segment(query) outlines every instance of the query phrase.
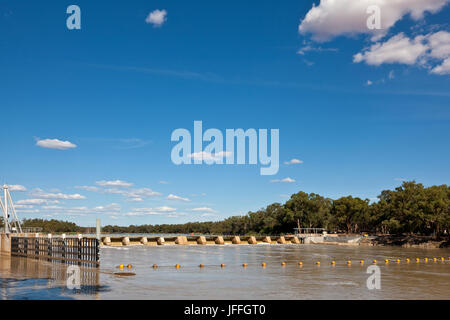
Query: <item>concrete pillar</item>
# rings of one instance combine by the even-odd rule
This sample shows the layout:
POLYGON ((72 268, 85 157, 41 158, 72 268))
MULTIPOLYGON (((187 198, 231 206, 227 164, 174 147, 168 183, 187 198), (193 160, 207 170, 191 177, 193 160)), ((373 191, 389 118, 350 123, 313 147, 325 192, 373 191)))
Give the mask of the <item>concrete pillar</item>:
POLYGON ((100 220, 98 217, 96 220, 96 236, 98 240, 100 240, 101 230, 101 225, 100 220))
POLYGON ((177 236, 175 242, 175 244, 180 245, 187 245, 188 241, 187 242, 187 237, 185 236, 177 236))
POLYGON ((103 244, 107 246, 109 246, 111 243, 111 238, 109 237, 103 237, 102 240, 103 244))
POLYGON ((164 237, 158 237, 157 240, 157 244, 160 245, 164 245, 165 241, 164 237))
POLYGON ((122 240, 122 245, 123 245, 125 246, 130 244, 130 240, 129 237, 123 237, 122 240))
POLYGON ((1 234, 1 253, 9 255, 11 254, 11 235, 9 234, 1 234))
POLYGON ((298 237, 294 236, 291 240, 291 243, 296 244, 300 244, 300 241, 298 237))
POLYGON ((284 236, 280 236, 277 240, 277 243, 282 244, 286 244, 286 241, 284 236))
POLYGON ((254 236, 250 236, 248 239, 248 243, 251 244, 257 244, 256 238, 254 236))
POLYGON ((239 244, 241 243, 240 238, 239 236, 234 236, 232 239, 232 244, 239 244))
POLYGON ((269 236, 267 236, 263 238, 262 242, 271 244, 272 240, 271 242, 271 237, 269 236))
POLYGON ((148 241, 147 237, 141 237, 140 239, 140 243, 144 245, 147 245, 148 241))
POLYGON ((206 245, 206 238, 203 236, 199 236, 201 237, 198 237, 196 241, 197 241, 197 244, 202 245, 206 245))
POLYGON ((219 236, 215 238, 215 244, 220 245, 224 245, 224 240, 222 236, 219 236))

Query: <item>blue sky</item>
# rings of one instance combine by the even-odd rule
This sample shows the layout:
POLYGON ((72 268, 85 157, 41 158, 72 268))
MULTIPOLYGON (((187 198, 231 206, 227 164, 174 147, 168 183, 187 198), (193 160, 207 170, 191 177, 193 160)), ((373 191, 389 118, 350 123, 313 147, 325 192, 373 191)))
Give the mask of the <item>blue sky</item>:
POLYGON ((395 188, 404 179, 431 185, 449 183, 450 99, 450 7, 447 0, 414 0, 381 6, 382 30, 367 30, 365 6, 382 3, 378 0, 349 1, 305 1, 192 1, 87 1, 65 2, 0 0, 0 97, 2 132, 0 139, 0 180, 18 188, 12 193, 20 218, 52 218, 72 221, 85 226, 93 226, 97 217, 105 224, 153 224, 216 220, 258 209, 274 202, 285 202, 291 194, 302 190, 334 198, 349 195, 373 199, 384 189, 395 188), (174 143, 170 141, 172 131, 178 128, 193 130, 194 120, 201 120, 205 129, 251 128, 280 129, 280 169, 276 176, 261 176, 256 165, 174 165, 169 157, 174 143), (73 3, 81 8, 81 30, 68 30, 66 8, 73 3), (156 10, 161 10, 154 20, 147 17, 156 10), (297 158, 301 163, 283 164, 297 158))

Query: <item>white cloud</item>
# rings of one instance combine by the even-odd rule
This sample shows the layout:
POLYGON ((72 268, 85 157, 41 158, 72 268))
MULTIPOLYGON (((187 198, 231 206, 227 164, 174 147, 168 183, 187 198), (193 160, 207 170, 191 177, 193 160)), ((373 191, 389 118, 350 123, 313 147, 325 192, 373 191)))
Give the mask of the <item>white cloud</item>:
POLYGON ((132 183, 120 180, 108 181, 103 180, 101 181, 97 181, 96 184, 101 186, 108 187, 123 187, 125 188, 130 187, 134 184, 132 183))
POLYGON ((288 178, 280 179, 271 180, 272 183, 294 183, 295 181, 294 179, 287 177, 288 178))
POLYGON ((208 213, 204 213, 200 216, 203 217, 216 217, 217 215, 216 214, 208 213))
POLYGON ((369 81, 368 79, 366 84, 369 86, 370 86, 374 83, 370 80, 369 81))
POLYGON ((33 205, 17 204, 15 204, 14 207, 16 209, 33 209, 34 207, 33 205))
POLYGON ((151 12, 150 12, 145 21, 146 21, 146 23, 152 24, 156 27, 158 27, 162 25, 167 19, 166 17, 167 15, 167 11, 165 10, 159 10, 157 9, 151 12))
POLYGON ((303 161, 298 159, 292 159, 283 163, 286 165, 301 164, 303 163, 303 161))
POLYGON ((363 62, 363 61, 370 65, 378 66, 385 63, 391 64, 396 63, 411 65, 417 63, 420 57, 426 53, 428 49, 427 45, 423 43, 425 36, 418 36, 414 39, 410 39, 402 33, 401 33, 382 43, 378 43, 374 44, 367 50, 362 53, 358 53, 352 58, 355 63, 363 62))
POLYGON ((449 57, 450 55, 450 33, 446 31, 438 31, 438 32, 431 34, 427 37, 428 39, 429 46, 431 50, 430 54, 430 57, 440 59, 444 59, 449 57))
POLYGON ((431 73, 442 75, 450 74, 450 58, 446 58, 442 63, 442 64, 435 67, 431 70, 431 73))
POLYGON ((166 206, 163 206, 161 207, 155 208, 155 211, 158 212, 175 212, 176 210, 177 209, 166 206))
POLYGON ((159 184, 170 184, 168 183, 170 182, 161 180, 160 182, 159 180, 159 184))
POLYGON ((167 197, 168 200, 176 200, 181 201, 188 202, 192 201, 190 199, 181 197, 173 194, 169 194, 167 197))
POLYGON ((336 48, 326 48, 319 46, 315 46, 308 44, 300 48, 297 52, 297 54, 301 55, 305 55, 308 52, 337 52, 340 51, 336 48))
POLYGON ((109 194, 119 194, 124 196, 128 198, 129 201, 138 202, 143 201, 143 198, 149 198, 159 196, 161 196, 161 193, 157 192, 154 191, 148 188, 144 188, 125 190, 114 188, 109 188, 111 189, 107 189, 103 190, 104 193, 109 194))
MULTIPOLYGON (((424 35, 419 35, 414 38, 410 38, 401 33, 394 36, 384 42, 376 43, 363 51, 354 55, 353 60, 355 63, 364 62, 369 65, 378 66, 382 64, 391 64, 396 63, 410 65, 418 65, 424 67, 429 68, 431 73, 442 75, 450 73, 450 32, 444 31, 440 31, 424 35)), ((393 70, 389 74, 389 80, 394 78, 393 70)))
POLYGON ((16 204, 23 205, 36 205, 53 204, 58 204, 59 202, 58 200, 54 200, 38 199, 27 199, 23 200, 19 200, 15 202, 16 204))
POLYGON ((175 214, 176 210, 177 209, 169 207, 165 206, 162 206, 164 207, 152 208, 135 208, 126 214, 124 215, 129 216, 139 216, 152 215, 175 214))
POLYGON ((64 150, 68 149, 75 148, 78 146, 68 141, 63 141, 56 139, 41 139, 43 140, 38 139, 36 143, 37 146, 44 148, 53 149, 64 150))
POLYGON ((337 36, 343 35, 366 34, 372 35, 373 40, 377 40, 388 32, 391 27, 405 16, 409 14, 414 20, 422 19, 425 12, 436 13, 447 4, 450 0, 391 0, 387 1, 383 0, 321 0, 319 5, 313 5, 299 25, 299 32, 302 34, 312 34, 313 39, 317 41, 326 41, 337 36), (372 5, 376 5, 380 8, 381 16, 381 30, 370 30, 367 26, 367 19, 371 16, 367 12, 367 8, 372 5))
POLYGON ((74 200, 78 200, 85 199, 86 197, 82 195, 78 194, 73 194, 53 193, 48 193, 42 190, 43 189, 36 188, 31 191, 30 194, 31 195, 37 198, 49 199, 53 199, 74 200))
POLYGON ((24 186, 20 185, 8 185, 9 192, 10 191, 25 191, 27 190, 24 186))

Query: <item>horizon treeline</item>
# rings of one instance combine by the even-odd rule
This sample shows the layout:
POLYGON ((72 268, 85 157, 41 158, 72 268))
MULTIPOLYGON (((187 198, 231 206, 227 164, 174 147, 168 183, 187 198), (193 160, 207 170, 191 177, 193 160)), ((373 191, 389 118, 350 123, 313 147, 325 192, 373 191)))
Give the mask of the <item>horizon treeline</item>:
MULTIPOLYGON (((169 233, 188 234, 193 233, 227 235, 273 235, 293 233, 295 228, 299 226, 305 228, 325 228, 328 232, 400 234, 405 233, 427 235, 437 235, 448 234, 450 226, 450 187, 445 185, 425 187, 420 183, 412 182, 405 182, 394 190, 384 190, 378 197, 378 201, 371 203, 369 199, 362 199, 350 196, 340 198, 335 200, 313 193, 309 194, 301 191, 293 195, 284 204, 274 203, 257 211, 249 213, 243 216, 233 216, 221 221, 213 222, 194 222, 178 224, 114 226, 108 225, 102 228, 103 233, 169 233)), ((43 227, 45 232, 82 232, 87 229, 77 226, 73 223, 54 220, 30 219, 24 220, 23 227, 43 227)))

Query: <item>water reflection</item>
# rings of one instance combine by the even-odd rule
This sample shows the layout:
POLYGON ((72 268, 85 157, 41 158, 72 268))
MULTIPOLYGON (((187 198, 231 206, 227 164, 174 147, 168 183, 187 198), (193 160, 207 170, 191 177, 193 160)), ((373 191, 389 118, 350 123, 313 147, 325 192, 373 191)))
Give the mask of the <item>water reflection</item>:
POLYGON ((67 280, 70 275, 67 272, 68 265, 61 263, 53 263, 19 257, 2 256, 0 258, 0 281, 1 295, 2 299, 49 299, 53 300, 58 299, 77 299, 84 295, 92 299, 99 299, 99 293, 109 291, 108 287, 100 285, 100 272, 98 269, 81 267, 79 272, 80 278, 79 288, 69 289, 67 286, 67 280))

